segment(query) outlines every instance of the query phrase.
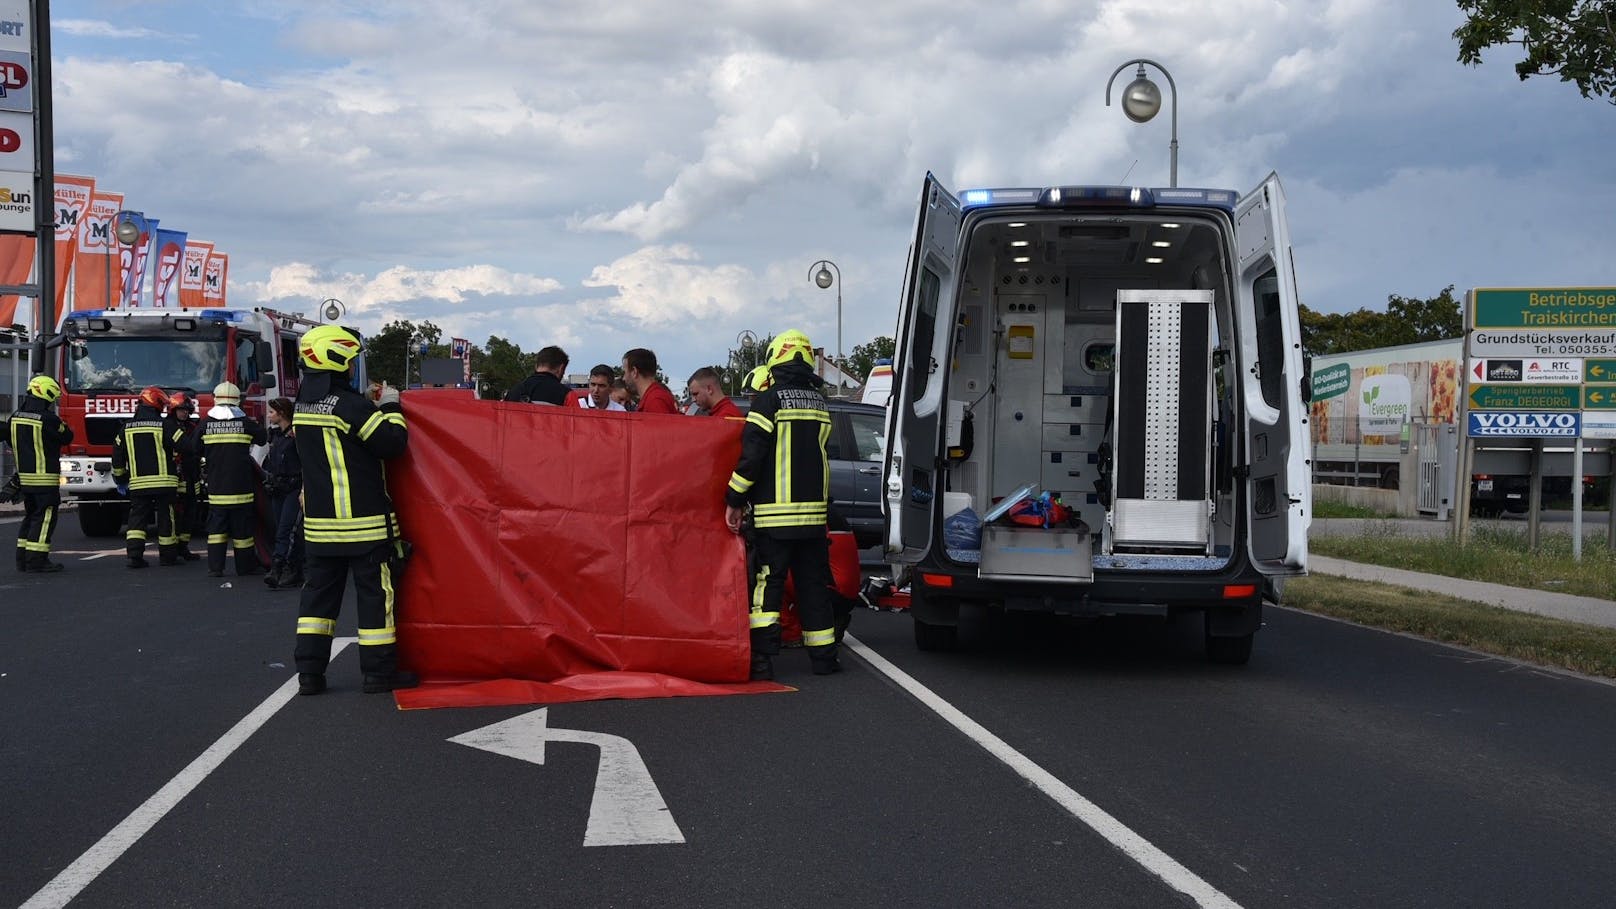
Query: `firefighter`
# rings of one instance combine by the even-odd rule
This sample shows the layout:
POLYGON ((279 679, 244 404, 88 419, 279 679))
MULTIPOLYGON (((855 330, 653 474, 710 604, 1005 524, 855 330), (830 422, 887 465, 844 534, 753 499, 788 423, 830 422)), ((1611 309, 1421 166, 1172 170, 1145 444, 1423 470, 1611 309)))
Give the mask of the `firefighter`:
POLYGON ((149 386, 140 393, 134 413, 115 438, 112 473, 119 493, 127 497, 130 503, 126 545, 128 567, 138 569, 148 567, 144 555, 147 541, 146 522, 155 515, 158 535, 160 565, 179 565, 178 542, 174 526, 174 506, 178 484, 175 468, 175 453, 171 437, 165 432, 162 413, 169 396, 158 386, 149 386))
POLYGON ((825 383, 812 371, 812 346, 803 332, 792 330, 780 334, 769 344, 766 387, 753 400, 742 431, 742 452, 726 492, 726 524, 739 534, 749 503, 758 570, 751 599, 752 679, 773 678, 772 656, 780 651, 780 611, 787 574, 794 580, 805 643, 815 675, 839 672, 835 620, 829 595, 830 573, 826 527, 829 495, 826 441, 833 427, 820 387, 825 383))
POLYGON ((397 389, 382 385, 374 404, 353 388, 351 376, 363 349, 357 335, 337 325, 324 325, 307 331, 298 344, 303 374, 293 420, 297 452, 303 468, 305 575, 297 625, 295 656, 301 695, 315 695, 325 690, 331 643, 349 573, 353 574, 356 597, 359 651, 364 693, 381 693, 418 684, 416 674, 398 669, 395 616, 395 562, 405 548, 387 486, 383 462, 405 454, 408 435, 397 389))
POLYGON ((214 405, 188 440, 187 449, 190 457, 203 457, 208 493, 208 577, 223 577, 227 547, 233 550, 236 576, 253 575, 260 570, 256 553, 254 502, 258 468, 251 454, 251 446, 267 444, 267 436, 263 426, 240 410, 240 391, 234 383, 224 382, 213 388, 214 405))
POLYGON ((24 511, 17 544, 17 571, 52 572, 63 570, 63 566, 49 560, 50 545, 60 504, 60 451, 73 441, 73 433, 52 409, 61 394, 60 386, 52 378, 41 375, 29 380, 21 407, 10 417, 8 437, 17 465, 24 511))
POLYGON ((178 483, 176 503, 176 535, 179 542, 178 554, 186 561, 195 561, 201 557, 189 549, 193 535, 204 532, 202 503, 199 498, 202 488, 200 459, 190 453, 186 440, 192 435, 195 401, 193 397, 182 391, 171 394, 168 403, 168 415, 164 422, 165 432, 174 444, 176 452, 178 483))

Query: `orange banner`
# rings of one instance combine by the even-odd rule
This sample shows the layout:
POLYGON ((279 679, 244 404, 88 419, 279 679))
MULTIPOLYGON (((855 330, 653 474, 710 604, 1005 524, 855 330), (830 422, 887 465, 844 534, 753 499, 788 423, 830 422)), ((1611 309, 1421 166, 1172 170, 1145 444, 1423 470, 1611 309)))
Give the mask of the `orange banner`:
POLYGON ((65 309, 71 271, 78 245, 77 238, 79 224, 90 207, 95 183, 93 178, 68 175, 56 175, 55 182, 56 227, 55 232, 55 298, 50 327, 54 328, 59 316, 65 309))
POLYGON ((228 255, 215 250, 209 252, 204 269, 204 280, 203 297, 205 305, 211 307, 227 307, 227 289, 228 255))
POLYGON ((187 239, 179 288, 179 305, 183 308, 198 308, 207 305, 204 299, 204 275, 208 259, 215 247, 211 242, 191 240, 187 239))
POLYGON ((115 215, 123 207, 123 194, 97 191, 92 194, 88 209, 79 220, 73 277, 74 295, 73 306, 75 310, 117 308, 117 295, 114 291, 120 274, 115 262, 113 231, 115 215))
MULTIPOLYGON (((8 234, 0 236, 0 284, 13 285, 26 283, 33 269, 36 252, 35 237, 27 235, 8 234)), ((20 299, 17 295, 0 296, 0 327, 8 327, 15 323, 20 299)))

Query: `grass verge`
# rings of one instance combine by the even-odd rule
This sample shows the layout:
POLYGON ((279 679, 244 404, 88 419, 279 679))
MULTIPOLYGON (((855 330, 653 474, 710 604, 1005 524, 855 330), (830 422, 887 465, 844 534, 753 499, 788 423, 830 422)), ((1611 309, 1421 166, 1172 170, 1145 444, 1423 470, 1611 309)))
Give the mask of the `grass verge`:
POLYGON ((1284 597, 1285 605, 1370 626, 1415 635, 1537 664, 1562 668, 1585 674, 1616 678, 1616 630, 1523 613, 1435 594, 1380 583, 1316 575, 1286 583, 1284 597))
POLYGON ((1529 550, 1524 530, 1475 527, 1470 541, 1461 548, 1446 538, 1433 538, 1401 533, 1397 525, 1389 522, 1358 536, 1322 536, 1309 539, 1309 549, 1313 553, 1352 561, 1533 589, 1610 599, 1616 590, 1616 559, 1603 539, 1585 539, 1582 562, 1572 560, 1570 534, 1543 533, 1538 551, 1529 550))

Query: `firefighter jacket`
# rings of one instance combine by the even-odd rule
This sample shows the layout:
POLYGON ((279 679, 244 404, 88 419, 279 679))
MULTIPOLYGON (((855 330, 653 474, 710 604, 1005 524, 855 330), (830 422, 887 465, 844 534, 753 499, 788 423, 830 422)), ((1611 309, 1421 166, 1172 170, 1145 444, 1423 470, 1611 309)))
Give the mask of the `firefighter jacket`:
POLYGON ((803 364, 794 362, 772 369, 773 385, 754 399, 742 432, 742 452, 726 493, 726 504, 738 507, 749 501, 753 506, 753 526, 759 531, 781 539, 824 536, 829 496, 829 463, 825 449, 832 425, 826 402, 818 387, 824 383, 803 364))
POLYGON ((127 485, 131 495, 153 495, 174 491, 177 487, 173 444, 170 435, 165 432, 161 414, 149 405, 140 404, 114 440, 113 465, 112 473, 116 482, 127 485))
POLYGON ((302 468, 306 551, 313 555, 359 555, 399 538, 398 523, 386 485, 383 461, 405 453, 408 433, 401 407, 393 402, 379 407, 348 386, 343 375, 308 370, 299 390, 293 421, 296 449, 302 468))
POLYGON ((223 412, 218 408, 213 408, 187 440, 187 455, 203 457, 209 504, 222 506, 249 505, 254 501, 258 469, 251 453, 251 446, 266 444, 267 436, 261 424, 249 417, 238 415, 222 418, 214 416, 214 411, 223 412))
POLYGON ((183 495, 194 494, 200 490, 201 466, 199 456, 192 454, 188 442, 197 426, 193 421, 182 420, 170 414, 164 417, 164 431, 175 448, 179 491, 183 495))
POLYGON ((20 409, 10 418, 7 436, 14 455, 21 484, 25 489, 36 490, 42 487, 54 489, 60 485, 60 450, 73 441, 73 432, 50 408, 50 403, 29 394, 24 399, 20 409))

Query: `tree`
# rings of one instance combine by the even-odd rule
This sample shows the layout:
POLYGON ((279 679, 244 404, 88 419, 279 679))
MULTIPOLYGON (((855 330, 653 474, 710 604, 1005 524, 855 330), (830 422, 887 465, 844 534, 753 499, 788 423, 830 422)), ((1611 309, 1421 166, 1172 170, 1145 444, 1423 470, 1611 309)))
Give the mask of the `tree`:
POLYGON ((856 345, 850 354, 844 357, 839 365, 845 374, 860 382, 865 380, 873 368, 877 359, 894 357, 895 351, 895 339, 885 336, 881 336, 863 344, 856 345))
POLYGON ((1463 323, 1460 305, 1453 295, 1454 285, 1449 285, 1434 297, 1423 299, 1389 295, 1385 313, 1362 308, 1349 313, 1329 314, 1318 313, 1303 305, 1299 307, 1304 351, 1312 355, 1324 355, 1453 338, 1463 335, 1463 323))
POLYGON ((532 356, 524 353, 519 345, 504 338, 491 335, 482 351, 474 351, 473 366, 482 381, 482 397, 500 399, 512 388, 526 378, 533 370, 532 356))
POLYGON ((423 340, 428 344, 427 357, 447 357, 449 352, 448 346, 441 343, 442 330, 429 320, 418 325, 407 320, 396 320, 387 324, 367 340, 366 347, 367 370, 372 381, 385 381, 389 384, 402 387, 408 384, 416 373, 415 363, 422 357, 418 347, 423 340), (405 375, 406 362, 411 364, 410 376, 405 375))
POLYGON ((773 339, 773 335, 768 335, 750 344, 744 344, 728 351, 725 366, 714 366, 720 373, 724 390, 727 394, 736 395, 742 393, 742 386, 748 374, 765 361, 767 348, 773 339))
POLYGON ((1616 105, 1616 0, 1456 0, 1468 18, 1453 34, 1459 45, 1458 60, 1467 65, 1480 65, 1482 51, 1498 44, 1519 44, 1525 57, 1514 66, 1521 81, 1537 75, 1558 75, 1563 82, 1574 82, 1584 98, 1600 96, 1616 105))

